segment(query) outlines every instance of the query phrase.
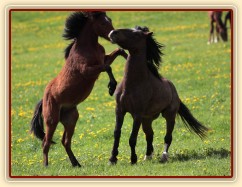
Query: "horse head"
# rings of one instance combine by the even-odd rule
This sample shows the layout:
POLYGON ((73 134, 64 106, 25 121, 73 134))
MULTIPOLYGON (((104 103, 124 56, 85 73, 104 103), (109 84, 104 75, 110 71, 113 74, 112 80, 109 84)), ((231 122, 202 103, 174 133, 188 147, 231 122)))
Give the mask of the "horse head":
POLYGON ((117 29, 110 32, 109 35, 108 35, 112 43, 116 43, 117 44, 124 49, 135 51, 137 51, 137 49, 146 45, 146 39, 147 37, 152 35, 153 33, 148 31, 144 31, 134 28, 136 29, 117 29))
POLYGON ((106 12, 100 11, 94 11, 92 12, 87 12, 85 13, 87 17, 91 23, 93 29, 96 33, 97 35, 106 39, 109 40, 108 34, 113 30, 114 30, 114 28, 112 24, 112 20, 106 15, 106 12))

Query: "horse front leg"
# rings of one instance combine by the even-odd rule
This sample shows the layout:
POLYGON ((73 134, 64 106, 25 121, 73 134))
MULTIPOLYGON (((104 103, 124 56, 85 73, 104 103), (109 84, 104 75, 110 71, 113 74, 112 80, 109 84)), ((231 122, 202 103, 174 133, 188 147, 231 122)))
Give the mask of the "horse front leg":
MULTIPOLYGON (((114 51, 110 54, 105 56, 105 58, 104 63, 108 65, 111 65, 113 62, 117 57, 118 56, 120 55, 123 56, 126 60, 128 55, 123 49, 117 49, 114 51)), ((117 81, 116 81, 112 72, 112 70, 110 66, 106 71, 108 75, 110 80, 108 86, 109 90, 109 94, 112 96, 115 90, 117 85, 117 81)))
POLYGON ((121 134, 121 129, 123 124, 125 113, 119 111, 118 106, 116 108, 116 124, 114 132, 114 142, 112 151, 111 156, 109 160, 112 165, 116 164, 118 159, 117 160, 118 150, 121 134))
POLYGON ((140 126, 141 126, 141 118, 137 117, 134 117, 133 126, 129 141, 129 143, 131 150, 131 164, 133 164, 137 163, 137 157, 135 149, 137 141, 137 138, 140 126))
POLYGON ((128 56, 128 54, 122 49, 119 48, 115 50, 111 53, 107 55, 105 55, 104 63, 110 65, 112 64, 115 59, 119 56, 123 56, 126 60, 128 56))
POLYGON ((108 84, 109 92, 109 93, 111 97, 114 93, 117 85, 117 81, 116 81, 114 76, 112 72, 112 68, 109 66, 106 71, 108 75, 110 80, 108 84))
POLYGON ((105 72, 106 71, 110 68, 109 65, 105 64, 101 64, 89 66, 86 64, 83 65, 82 63, 80 66, 80 73, 85 76, 90 77, 99 75, 101 72, 105 72))

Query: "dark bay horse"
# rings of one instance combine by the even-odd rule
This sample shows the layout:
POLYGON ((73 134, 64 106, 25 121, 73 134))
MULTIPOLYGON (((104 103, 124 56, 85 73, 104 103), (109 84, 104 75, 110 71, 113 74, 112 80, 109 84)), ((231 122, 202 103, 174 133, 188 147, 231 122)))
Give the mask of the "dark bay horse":
MULTIPOLYGON (((48 154, 51 143, 53 143, 52 138, 59 121, 64 125, 64 131, 62 139, 62 143, 68 155, 73 166, 80 166, 71 149, 71 141, 79 115, 77 109, 77 105, 88 97, 91 92, 98 77, 101 72, 107 71, 111 77, 109 78, 114 79, 111 70, 110 65, 119 54, 127 58, 127 55, 124 50, 118 49, 113 52, 109 55, 105 55, 105 50, 98 42, 98 38, 99 36, 109 40, 108 35, 109 32, 114 29, 110 19, 105 12, 76 12, 67 17, 63 38, 74 41, 66 48, 65 55, 66 63, 56 78, 53 79, 46 87, 43 98, 37 105, 31 123, 31 132, 38 138, 42 140, 42 144, 44 160, 44 165, 48 166, 48 154), (46 125, 46 133, 44 133, 43 121, 46 125)), ((111 95, 114 91, 116 86, 116 81, 112 82, 112 80, 109 85, 111 95)))
POLYGON ((222 18, 222 11, 209 11, 208 13, 210 20, 210 31, 209 35, 208 44, 213 43, 213 42, 216 43, 219 41, 219 37, 221 37, 223 41, 227 41, 228 39, 227 29, 225 24, 223 23, 222 18), (214 24, 215 22, 215 30, 214 31, 214 24), (216 33, 215 35, 215 31, 216 30, 216 33))
POLYGON ((180 99, 175 87, 172 82, 162 77, 158 72, 161 61, 162 49, 163 45, 159 44, 153 37, 153 33, 146 27, 137 27, 134 29, 119 29, 111 31, 109 35, 112 42, 129 51, 129 55, 125 65, 124 76, 121 82, 118 86, 115 92, 116 100, 116 124, 114 132, 114 142, 112 154, 109 160, 112 164, 116 164, 117 160, 118 150, 122 126, 126 112, 130 113, 133 119, 133 126, 129 141, 129 144, 131 148, 131 163, 133 164, 137 162, 137 157, 135 149, 139 129, 141 125, 146 136, 147 146, 146 156, 145 159, 151 159, 154 150, 153 145, 153 138, 152 121, 156 119, 161 114, 166 120, 166 131, 164 149, 160 162, 166 162, 168 159, 168 150, 172 142, 172 133, 175 123, 176 114, 179 114, 189 130, 193 131, 201 138, 206 137, 207 128, 201 124, 198 120, 194 118, 190 111, 180 99))

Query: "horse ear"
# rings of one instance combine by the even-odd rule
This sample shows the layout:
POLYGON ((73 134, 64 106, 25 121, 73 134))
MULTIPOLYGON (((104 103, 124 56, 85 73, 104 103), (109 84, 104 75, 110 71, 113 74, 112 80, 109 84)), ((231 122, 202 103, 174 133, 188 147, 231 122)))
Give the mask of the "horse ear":
POLYGON ((153 32, 145 32, 144 34, 147 36, 152 36, 153 32))

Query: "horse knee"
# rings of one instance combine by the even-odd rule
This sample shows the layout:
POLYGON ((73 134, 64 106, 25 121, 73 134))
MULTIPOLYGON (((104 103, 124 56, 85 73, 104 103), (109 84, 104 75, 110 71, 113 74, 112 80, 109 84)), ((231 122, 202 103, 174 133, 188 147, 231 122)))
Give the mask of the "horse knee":
POLYGON ((62 139, 62 145, 66 148, 64 149, 69 149, 71 146, 71 141, 69 141, 69 140, 65 138, 66 139, 62 139))
POLYGON ((129 143, 130 147, 135 147, 136 145, 136 138, 131 137, 129 140, 129 143))
POLYGON ((149 131, 144 131, 146 136, 146 139, 150 139, 153 138, 154 134, 153 130, 152 129, 149 131))

